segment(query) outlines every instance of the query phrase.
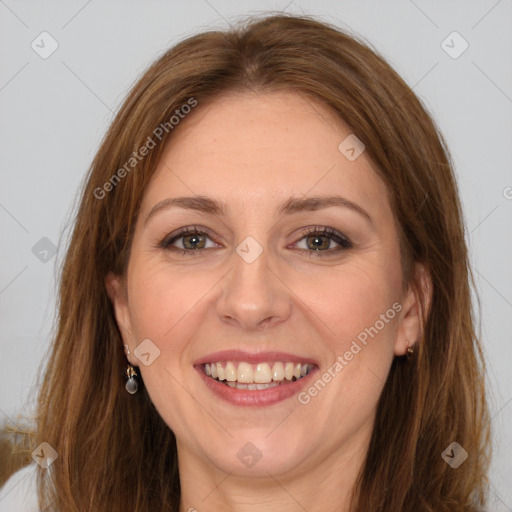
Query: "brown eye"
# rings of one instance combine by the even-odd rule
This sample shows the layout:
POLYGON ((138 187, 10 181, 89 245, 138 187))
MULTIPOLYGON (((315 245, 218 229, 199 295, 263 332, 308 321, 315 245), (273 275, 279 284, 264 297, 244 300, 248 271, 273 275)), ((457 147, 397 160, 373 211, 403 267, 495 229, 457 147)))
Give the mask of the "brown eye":
POLYGON ((202 249, 207 249, 215 246, 215 244, 207 246, 207 241, 212 239, 207 233, 197 228, 184 228, 176 233, 169 235, 160 242, 159 246, 164 249, 179 252, 183 254, 194 254, 196 255, 202 252, 202 249))
POLYGON ((329 254, 351 248, 352 244, 349 239, 337 231, 327 227, 317 227, 307 230, 297 244, 305 240, 305 247, 298 247, 301 249, 306 250, 313 254, 327 253, 329 254), (333 243, 338 246, 333 247, 333 243))
POLYGON ((194 234, 190 235, 186 235, 182 237, 183 241, 183 245, 185 249, 200 249, 204 248, 206 243, 205 240, 205 235, 199 234, 194 234))
POLYGON ((312 235, 307 237, 306 238, 309 251, 310 250, 314 250, 329 249, 330 245, 331 239, 324 235, 312 235))

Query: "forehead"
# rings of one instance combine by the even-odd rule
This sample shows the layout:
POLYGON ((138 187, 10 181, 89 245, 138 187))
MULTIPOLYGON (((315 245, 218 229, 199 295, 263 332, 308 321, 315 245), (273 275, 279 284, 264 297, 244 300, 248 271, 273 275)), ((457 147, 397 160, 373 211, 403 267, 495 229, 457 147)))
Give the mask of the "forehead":
POLYGON ((340 194, 353 201, 365 203, 377 215, 381 209, 389 209, 386 188, 365 152, 352 162, 338 147, 349 137, 353 137, 350 128, 326 106, 308 97, 291 92, 273 92, 264 94, 248 93, 227 94, 206 105, 199 104, 193 112, 182 121, 170 139, 144 195, 142 208, 146 209, 156 202, 169 197, 194 194, 217 197, 235 209, 246 209, 248 205, 262 209, 276 205, 276 201, 294 196, 340 194))

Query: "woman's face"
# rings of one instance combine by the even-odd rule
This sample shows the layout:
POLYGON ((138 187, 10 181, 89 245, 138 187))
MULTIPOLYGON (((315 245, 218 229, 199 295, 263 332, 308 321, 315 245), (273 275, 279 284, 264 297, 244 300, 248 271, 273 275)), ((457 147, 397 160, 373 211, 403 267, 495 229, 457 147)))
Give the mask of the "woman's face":
POLYGON ((218 468, 225 473, 260 476, 299 473, 322 467, 338 467, 362 460, 371 434, 377 403, 395 355, 403 354, 418 336, 418 315, 413 292, 403 290, 398 235, 385 186, 360 146, 355 146, 350 130, 322 105, 291 92, 228 95, 198 109, 180 122, 143 196, 125 280, 109 274, 107 284, 131 365, 138 366, 145 386, 159 414, 176 435, 181 466, 218 468))

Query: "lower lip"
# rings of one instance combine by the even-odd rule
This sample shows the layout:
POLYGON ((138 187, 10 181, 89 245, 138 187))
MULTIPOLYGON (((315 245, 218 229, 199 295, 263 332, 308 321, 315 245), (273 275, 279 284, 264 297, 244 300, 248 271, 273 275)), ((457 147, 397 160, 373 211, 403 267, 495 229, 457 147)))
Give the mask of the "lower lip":
POLYGON ((217 381, 206 375, 201 367, 196 367, 204 382, 213 393, 220 398, 235 405, 242 406, 265 406, 274 404, 282 401, 298 393, 308 382, 317 369, 315 368, 307 375, 298 380, 284 384, 261 390, 244 390, 230 387, 217 381))

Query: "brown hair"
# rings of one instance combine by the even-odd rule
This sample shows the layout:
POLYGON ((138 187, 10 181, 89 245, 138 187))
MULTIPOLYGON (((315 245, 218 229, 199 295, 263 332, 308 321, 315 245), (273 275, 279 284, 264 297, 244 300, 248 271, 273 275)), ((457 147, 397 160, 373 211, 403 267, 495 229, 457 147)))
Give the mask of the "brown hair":
POLYGON ((474 511, 485 504, 489 447, 488 416, 483 379, 484 369, 480 346, 475 332, 470 296, 470 275, 461 209, 452 168, 445 145, 432 120, 413 92, 389 65, 367 45, 329 25, 308 17, 274 15, 249 21, 225 32, 211 31, 190 37, 171 49, 150 66, 131 91, 104 138, 85 183, 69 248, 62 268, 57 328, 38 401, 37 442, 47 441, 60 455, 48 471, 39 470, 39 494, 42 506, 52 502, 59 511, 178 511, 180 494, 175 437, 154 408, 145 389, 131 397, 124 389, 125 360, 122 341, 103 281, 109 271, 123 276, 128 261, 131 240, 141 198, 172 130, 168 127, 157 146, 113 183, 112 179, 163 123, 192 98, 200 107, 221 94, 236 91, 292 90, 329 106, 364 143, 386 186, 401 235, 405 283, 415 285, 411 262, 423 262, 432 280, 430 307, 425 310, 423 333, 412 362, 396 357, 380 399, 371 443, 354 492, 353 511, 474 511), (470 454, 467 460, 455 471, 440 455, 455 440, 470 454))

